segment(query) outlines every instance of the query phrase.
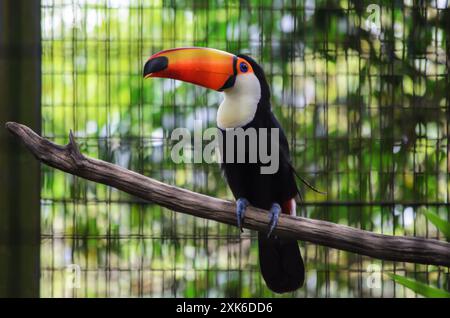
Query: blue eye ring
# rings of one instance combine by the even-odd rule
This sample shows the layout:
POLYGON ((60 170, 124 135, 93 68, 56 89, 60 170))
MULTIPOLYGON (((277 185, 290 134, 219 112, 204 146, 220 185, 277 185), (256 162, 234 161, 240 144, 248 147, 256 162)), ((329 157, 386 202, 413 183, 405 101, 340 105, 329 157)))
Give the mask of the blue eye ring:
POLYGON ((241 62, 240 65, 240 71, 244 73, 246 73, 248 70, 248 66, 245 62, 241 62))

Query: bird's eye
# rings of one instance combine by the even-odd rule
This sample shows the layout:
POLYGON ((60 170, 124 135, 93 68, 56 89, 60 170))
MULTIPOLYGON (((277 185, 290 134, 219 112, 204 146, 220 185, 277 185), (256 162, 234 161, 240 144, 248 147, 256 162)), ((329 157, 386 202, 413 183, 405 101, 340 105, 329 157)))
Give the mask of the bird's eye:
POLYGON ((241 72, 246 73, 248 70, 248 66, 245 62, 241 62, 243 63, 240 63, 240 68, 241 72))

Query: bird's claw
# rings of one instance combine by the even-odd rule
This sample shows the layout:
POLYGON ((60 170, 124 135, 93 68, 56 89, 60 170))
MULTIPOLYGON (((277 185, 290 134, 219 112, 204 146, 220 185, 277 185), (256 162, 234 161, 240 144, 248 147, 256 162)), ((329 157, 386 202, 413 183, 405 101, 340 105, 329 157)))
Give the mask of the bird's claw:
POLYGON ((242 221, 244 220, 246 208, 248 207, 249 203, 247 199, 243 198, 239 198, 236 203, 237 224, 237 225, 242 233, 243 232, 242 225, 242 221))
POLYGON ((267 237, 269 238, 271 235, 274 229, 276 228, 281 211, 281 208, 279 204, 274 202, 269 212, 270 215, 269 230, 267 237))

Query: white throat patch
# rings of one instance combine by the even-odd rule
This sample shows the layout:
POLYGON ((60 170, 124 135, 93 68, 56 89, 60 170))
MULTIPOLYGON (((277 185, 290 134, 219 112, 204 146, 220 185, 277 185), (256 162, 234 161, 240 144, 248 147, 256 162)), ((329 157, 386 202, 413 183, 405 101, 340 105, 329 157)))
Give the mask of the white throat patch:
POLYGON ((258 78, 252 73, 247 74, 240 74, 236 76, 236 80, 234 86, 224 91, 224 99, 220 105, 217 114, 217 126, 222 129, 242 127, 252 121, 256 112, 258 103, 261 97, 261 87, 258 78))

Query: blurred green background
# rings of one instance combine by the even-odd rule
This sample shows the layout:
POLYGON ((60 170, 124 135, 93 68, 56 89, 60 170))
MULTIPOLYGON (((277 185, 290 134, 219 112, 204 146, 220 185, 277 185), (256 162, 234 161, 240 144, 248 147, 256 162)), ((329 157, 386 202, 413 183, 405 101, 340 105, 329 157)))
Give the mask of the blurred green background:
MULTIPOLYGON (((281 1, 251 0, 247 1, 41 0, 42 54, 42 135, 58 143, 66 143, 69 130, 73 130, 83 152, 90 156, 115 163, 164 182, 221 198, 233 199, 217 165, 197 164, 174 165, 170 157, 170 132, 177 127, 193 128, 193 119, 202 119, 208 127, 214 126, 216 109, 221 99, 220 94, 184 83, 160 79, 144 81, 141 76, 143 64, 150 55, 163 49, 185 46, 203 46, 252 55, 262 64, 271 86, 273 110, 287 133, 296 169, 314 185, 328 193, 325 197, 304 188, 305 204, 297 210, 299 215, 336 222, 379 233, 446 239, 425 217, 425 212, 435 213, 445 220, 450 218, 449 98, 450 14, 447 0, 408 1, 281 1), (369 4, 376 4, 375 11, 367 10, 369 4)), ((259 273, 256 233, 246 230, 241 236, 236 228, 175 213, 109 188, 42 166, 41 209, 41 267, 40 292, 42 297, 183 297, 258 297, 275 296, 266 287, 259 273), (67 267, 70 263, 80 266, 80 288, 70 288, 67 267)), ((305 287, 282 297, 417 297, 413 291, 393 281, 386 273, 394 273, 446 290, 450 289, 449 268, 382 261, 307 243, 299 242, 308 269, 305 287), (368 283, 373 268, 381 270, 381 285, 371 289, 368 283)))

